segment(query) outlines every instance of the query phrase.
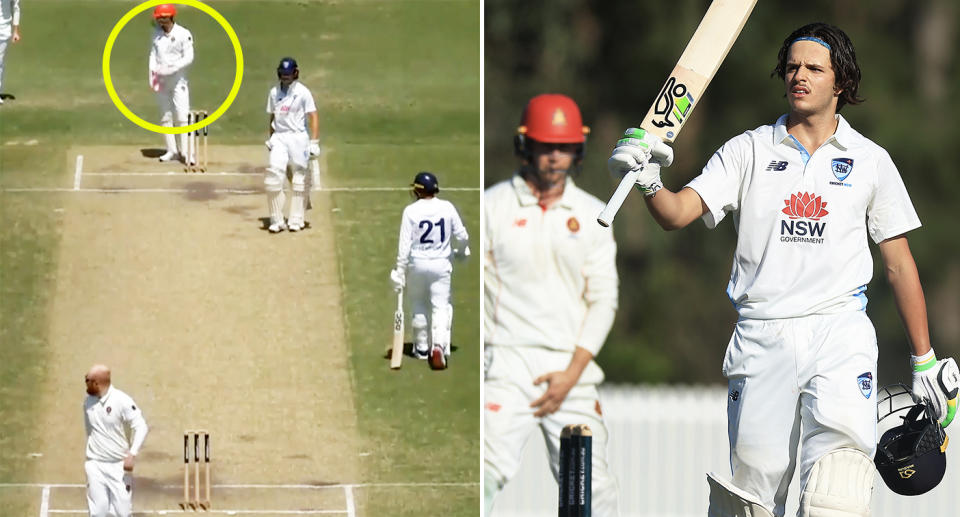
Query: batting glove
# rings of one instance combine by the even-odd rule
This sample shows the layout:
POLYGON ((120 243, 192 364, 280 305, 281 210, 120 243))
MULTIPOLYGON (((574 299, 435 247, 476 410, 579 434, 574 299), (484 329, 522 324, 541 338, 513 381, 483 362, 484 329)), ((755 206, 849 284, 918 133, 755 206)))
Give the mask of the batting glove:
POLYGON ((311 157, 317 157, 321 154, 321 150, 318 139, 311 139, 309 145, 309 153, 311 157))
POLYGON ((935 414, 942 427, 947 427, 956 416, 958 399, 958 393, 960 393, 960 372, 953 357, 938 361, 932 349, 928 353, 922 356, 911 356, 913 367, 913 392, 926 401, 935 414))
POLYGON ((630 172, 641 170, 636 182, 639 190, 646 196, 654 196, 663 186, 660 174, 660 166, 669 166, 673 159, 673 150, 658 137, 642 129, 630 128, 618 142, 608 162, 608 168, 613 175, 620 178, 630 172))
POLYGON ((390 271, 390 279, 395 291, 400 291, 405 285, 405 274, 403 269, 396 268, 390 271))

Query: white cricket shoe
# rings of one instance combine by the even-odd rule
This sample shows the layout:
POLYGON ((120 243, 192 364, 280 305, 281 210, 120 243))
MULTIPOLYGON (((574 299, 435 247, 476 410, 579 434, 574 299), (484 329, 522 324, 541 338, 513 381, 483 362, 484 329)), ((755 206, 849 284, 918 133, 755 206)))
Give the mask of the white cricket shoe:
POLYGON ((268 230, 271 233, 278 233, 283 231, 287 229, 287 225, 282 222, 274 222, 269 225, 268 230))
POLYGON ((166 153, 159 157, 159 162, 179 161, 180 157, 179 153, 172 151, 167 151, 166 153))
POLYGON ((425 343, 419 343, 415 345, 414 351, 414 357, 421 360, 425 360, 429 358, 429 354, 430 350, 429 345, 425 343))
POLYGON ((299 222, 289 222, 288 225, 288 230, 292 232, 296 232, 301 230, 304 228, 304 224, 299 222))

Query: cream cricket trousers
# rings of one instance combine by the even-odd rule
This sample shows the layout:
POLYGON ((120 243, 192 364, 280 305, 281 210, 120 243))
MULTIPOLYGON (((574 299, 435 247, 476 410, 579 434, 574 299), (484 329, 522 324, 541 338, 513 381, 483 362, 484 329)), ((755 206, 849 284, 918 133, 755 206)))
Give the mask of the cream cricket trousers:
POLYGON ((734 485, 753 494, 778 517, 784 514, 788 487, 797 465, 797 445, 802 443, 799 458, 801 492, 815 462, 828 452, 845 447, 857 449, 873 457, 876 446, 876 381, 877 345, 874 327, 864 311, 771 320, 740 319, 726 351, 723 372, 728 379, 728 434, 734 485))
MULTIPOLYGON (((190 104, 189 89, 187 79, 181 75, 176 74, 161 77, 160 91, 156 92, 156 96, 161 117, 161 126, 181 126, 186 125, 188 114, 190 110, 190 104)), ((177 152, 176 135, 164 134, 167 152, 177 152)), ((184 133, 180 135, 180 144, 181 154, 186 154, 188 134, 184 133)), ((191 160, 195 157, 184 157, 191 160)))
POLYGON ((567 369, 573 353, 537 347, 513 347, 486 345, 486 371, 484 385, 484 458, 485 480, 492 480, 501 488, 517 473, 527 440, 538 426, 546 442, 551 472, 555 479, 559 479, 559 441, 562 427, 572 424, 587 424, 593 433, 592 448, 592 516, 597 517, 615 517, 619 515, 617 482, 608 471, 607 452, 608 432, 602 417, 597 386, 604 378, 601 369, 593 362, 586 368, 578 384, 571 390, 558 411, 543 417, 535 417, 530 404, 545 393, 546 383, 534 387, 533 381, 542 374, 567 369))
POLYGON ((104 517, 111 515, 118 517, 130 517, 132 513, 132 473, 123 471, 123 461, 111 462, 106 462, 88 459, 84 464, 87 477, 87 500, 90 517, 104 517))

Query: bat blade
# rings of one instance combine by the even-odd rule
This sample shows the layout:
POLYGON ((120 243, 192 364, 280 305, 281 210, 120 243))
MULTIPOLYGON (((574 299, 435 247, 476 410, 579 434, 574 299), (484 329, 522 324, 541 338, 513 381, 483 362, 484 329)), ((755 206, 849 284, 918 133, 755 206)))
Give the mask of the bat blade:
POLYGON ((402 365, 404 330, 404 316, 402 303, 403 299, 401 289, 398 293, 397 309, 394 314, 393 330, 394 330, 390 365, 391 369, 399 369, 402 365))
MULTIPOLYGON (((670 75, 652 104, 640 127, 658 136, 666 143, 674 142, 682 128, 690 117, 710 82, 735 42, 758 0, 714 0, 711 4, 670 75)), ((626 197, 637 175, 628 173, 621 181, 620 185, 598 218, 598 224, 609 226, 626 197)))

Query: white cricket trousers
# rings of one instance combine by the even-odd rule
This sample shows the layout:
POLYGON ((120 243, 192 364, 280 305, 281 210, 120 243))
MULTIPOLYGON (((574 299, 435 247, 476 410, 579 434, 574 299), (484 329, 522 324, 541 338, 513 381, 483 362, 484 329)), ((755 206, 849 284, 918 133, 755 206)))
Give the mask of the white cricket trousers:
POLYGON ((5 66, 5 58, 7 49, 12 39, 12 24, 0 24, 0 92, 4 92, 3 87, 3 81, 5 66))
MULTIPOLYGON (((484 393, 484 474, 486 482, 494 481, 500 488, 517 474, 527 440, 538 426, 546 442, 550 468, 554 478, 558 479, 560 434, 564 426, 572 424, 588 424, 593 434, 592 445, 592 516, 597 517, 615 517, 619 515, 617 482, 609 472, 607 461, 608 432, 602 417, 597 386, 604 378, 598 366, 592 361, 583 374, 579 383, 571 390, 558 411, 543 417, 535 417, 530 404, 546 391, 546 382, 534 387, 533 380, 543 374, 567 369, 573 353, 537 347, 513 347, 486 345, 484 393)), ((549 498, 556 503, 559 491, 536 496, 549 498)))
POLYGON ((818 459, 833 450, 846 447, 860 450, 872 458, 877 444, 876 421, 877 409, 876 390, 877 341, 874 328, 865 311, 772 320, 740 319, 726 350, 723 372, 728 379, 728 433, 733 484, 753 494, 778 517, 784 514, 788 487, 797 464, 797 445, 803 443, 799 457, 801 491, 805 485, 811 469, 818 459))
POLYGON ((296 169, 300 169, 299 173, 303 176, 303 171, 307 168, 309 156, 308 148, 309 140, 307 133, 303 131, 297 132, 276 132, 270 137, 271 149, 269 153, 269 168, 282 175, 286 173, 287 165, 291 165, 296 169))
POLYGON ((434 308, 445 310, 450 301, 452 265, 448 258, 440 258, 436 259, 413 259, 408 266, 406 274, 406 289, 411 305, 414 314, 425 314, 429 318, 434 308))
POLYGON ((118 517, 130 517, 132 513, 132 473, 123 471, 123 461, 107 462, 92 460, 87 460, 84 465, 87 477, 87 500, 90 517, 104 517, 111 515, 118 517))
MULTIPOLYGON (((161 125, 169 127, 186 125, 188 114, 190 110, 190 102, 188 81, 185 77, 175 75, 161 77, 161 88, 156 94, 161 120, 161 125)), ((177 152, 176 135, 164 134, 167 152, 177 152)), ((188 135, 184 132, 180 137, 180 146, 182 153, 186 153, 188 135)))

